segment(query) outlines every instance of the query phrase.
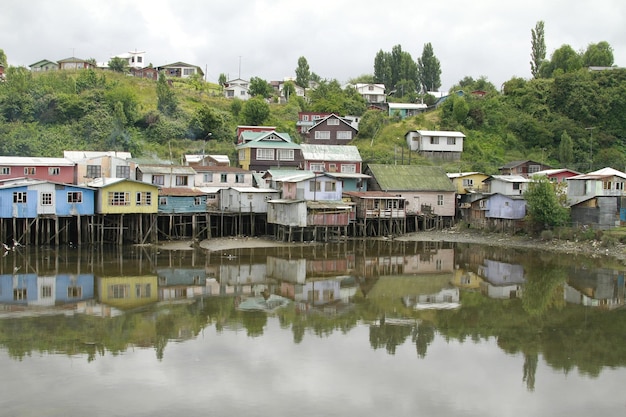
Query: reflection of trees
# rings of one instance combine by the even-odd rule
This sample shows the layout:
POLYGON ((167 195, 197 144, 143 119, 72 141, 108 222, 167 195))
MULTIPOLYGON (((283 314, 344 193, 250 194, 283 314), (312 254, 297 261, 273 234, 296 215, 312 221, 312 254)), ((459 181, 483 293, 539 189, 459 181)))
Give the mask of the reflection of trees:
POLYGON ((415 344, 418 357, 423 359, 426 355, 428 346, 434 341, 435 333, 435 328, 432 323, 428 322, 423 322, 418 325, 418 327, 413 331, 413 335, 412 339, 415 344))
POLYGON ((526 382, 527 389, 530 391, 534 391, 535 387, 535 379, 538 361, 538 354, 524 354, 523 377, 523 381, 526 382))
POLYGON ((563 285, 566 280, 566 273, 564 269, 539 261, 526 266, 525 273, 526 280, 524 284, 522 302, 524 310, 530 315, 535 316, 545 313, 549 308, 554 307, 561 308, 565 305, 563 293, 563 285))
POLYGON ((412 332, 412 326, 404 325, 390 325, 385 323, 384 319, 381 319, 380 325, 373 325, 369 327, 369 336, 370 344, 374 350, 376 349, 385 347, 389 354, 395 354, 396 348, 405 342, 412 332))
POLYGON ((247 331, 247 335, 251 337, 257 337, 263 335, 263 329, 267 323, 267 314, 263 312, 259 311, 249 311, 245 312, 241 312, 241 321, 243 326, 247 331))

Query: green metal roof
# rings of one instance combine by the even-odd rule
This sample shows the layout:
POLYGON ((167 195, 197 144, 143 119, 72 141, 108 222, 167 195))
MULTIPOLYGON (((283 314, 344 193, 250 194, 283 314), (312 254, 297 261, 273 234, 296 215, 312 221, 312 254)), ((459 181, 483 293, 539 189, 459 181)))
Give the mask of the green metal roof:
POLYGON ((394 165, 370 164, 367 169, 372 175, 382 191, 447 191, 454 192, 455 188, 452 182, 447 176, 444 168, 433 166, 403 165, 394 165))

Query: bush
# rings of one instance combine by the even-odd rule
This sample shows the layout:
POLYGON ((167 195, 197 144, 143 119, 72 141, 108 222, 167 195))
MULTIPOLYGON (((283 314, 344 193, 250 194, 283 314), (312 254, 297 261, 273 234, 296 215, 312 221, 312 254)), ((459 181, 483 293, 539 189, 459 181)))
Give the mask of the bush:
POLYGON ((616 246, 618 240, 616 237, 609 234, 603 234, 601 238, 601 242, 603 247, 607 248, 616 246))
POLYGON ((553 239, 554 238, 554 234, 552 230, 546 230, 542 231, 540 236, 541 240, 545 241, 549 241, 553 239))

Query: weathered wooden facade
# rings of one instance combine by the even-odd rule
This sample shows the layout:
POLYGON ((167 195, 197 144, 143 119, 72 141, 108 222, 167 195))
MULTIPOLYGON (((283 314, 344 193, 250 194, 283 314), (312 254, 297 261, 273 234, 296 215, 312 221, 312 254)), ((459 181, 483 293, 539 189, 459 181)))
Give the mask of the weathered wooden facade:
POLYGON ((207 194, 197 189, 181 187, 175 188, 163 188, 159 190, 158 213, 158 218, 157 222, 159 234, 158 239, 164 238, 168 240, 185 238, 198 239, 204 239, 209 237, 209 226, 207 207, 207 194))
POLYGON ((355 204, 355 222, 352 234, 355 236, 382 236, 399 235, 405 233, 406 229, 406 220, 405 201, 402 197, 389 193, 378 191, 372 191, 368 192, 343 192, 344 198, 348 198, 355 204))

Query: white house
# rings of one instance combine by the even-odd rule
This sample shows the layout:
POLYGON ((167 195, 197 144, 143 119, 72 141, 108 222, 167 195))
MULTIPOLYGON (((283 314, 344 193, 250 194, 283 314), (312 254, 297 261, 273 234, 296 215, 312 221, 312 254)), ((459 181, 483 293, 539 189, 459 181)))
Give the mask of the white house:
POLYGON ((139 69, 146 67, 145 60, 145 51, 135 51, 133 52, 128 52, 113 56, 112 58, 119 58, 123 59, 127 61, 130 68, 134 68, 139 69))
POLYGON ((382 84, 357 83, 353 85, 349 85, 356 89, 359 94, 364 98, 367 103, 386 103, 385 85, 382 84))
POLYGON ((423 156, 451 160, 460 160, 461 154, 463 150, 463 143, 465 136, 463 133, 456 131, 439 131, 413 130, 406 133, 405 136, 409 149, 418 153, 423 156))
POLYGON ((567 198, 569 203, 573 205, 593 197, 606 196, 621 197, 626 195, 625 191, 626 173, 607 167, 596 171, 567 178, 568 187, 567 188, 567 198))
POLYGON ((483 181, 486 185, 486 192, 493 194, 498 193, 507 196, 517 196, 522 195, 532 181, 532 180, 519 175, 492 175, 483 181))
POLYGON ((246 100, 250 98, 249 91, 249 81, 244 80, 240 78, 238 78, 226 82, 224 85, 224 97, 231 99, 237 98, 242 100, 246 100))

